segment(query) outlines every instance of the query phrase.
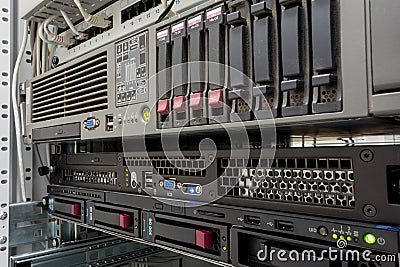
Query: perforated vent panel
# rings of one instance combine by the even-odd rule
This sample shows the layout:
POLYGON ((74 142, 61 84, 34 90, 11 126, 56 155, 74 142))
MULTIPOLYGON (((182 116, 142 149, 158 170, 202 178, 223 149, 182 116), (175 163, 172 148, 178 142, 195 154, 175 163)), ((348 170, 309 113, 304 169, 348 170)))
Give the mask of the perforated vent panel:
POLYGON ((205 166, 205 159, 201 159, 193 157, 184 158, 182 157, 171 157, 168 159, 165 157, 152 157, 148 158, 140 157, 128 157, 125 159, 128 166, 137 167, 148 166, 153 166, 158 174, 165 176, 172 175, 186 176, 195 177, 205 177, 206 173, 205 166))
POLYGON ((300 204, 315 205, 343 208, 355 208, 354 173, 351 159, 315 159, 276 159, 272 165, 272 168, 262 168, 263 165, 259 166, 252 161, 248 164, 243 159, 227 160, 221 160, 221 164, 225 169, 224 175, 219 178, 220 194, 232 197, 260 199, 272 201, 292 202, 300 204))
POLYGON ((63 181, 76 182, 95 184, 98 184, 117 185, 117 174, 116 172, 108 171, 99 171, 77 170, 65 169, 63 175, 63 181))
POLYGON ((64 68, 60 67, 59 71, 34 81, 31 85, 32 95, 32 122, 37 122, 66 117, 74 115, 106 109, 108 108, 107 93, 108 82, 107 69, 107 52, 105 52, 87 59, 74 65, 64 68))

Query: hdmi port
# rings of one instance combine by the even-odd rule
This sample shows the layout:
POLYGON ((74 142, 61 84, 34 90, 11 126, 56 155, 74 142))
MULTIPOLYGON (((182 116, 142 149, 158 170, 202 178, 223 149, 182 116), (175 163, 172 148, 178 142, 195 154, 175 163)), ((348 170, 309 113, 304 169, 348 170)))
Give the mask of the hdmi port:
POLYGON ((294 230, 294 226, 292 222, 280 221, 275 221, 275 225, 276 229, 286 231, 293 232, 294 230))
POLYGON ((244 221, 246 224, 259 226, 261 224, 261 220, 260 217, 252 216, 245 215, 244 217, 244 221))

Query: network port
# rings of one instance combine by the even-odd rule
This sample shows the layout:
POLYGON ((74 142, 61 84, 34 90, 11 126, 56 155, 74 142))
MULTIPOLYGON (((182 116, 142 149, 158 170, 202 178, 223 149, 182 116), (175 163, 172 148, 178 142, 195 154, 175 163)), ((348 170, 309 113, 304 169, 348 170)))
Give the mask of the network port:
POLYGON ((87 29, 84 31, 83 32, 86 36, 86 38, 81 40, 77 40, 74 44, 68 47, 68 49, 71 49, 78 46, 83 43, 87 41, 112 29, 113 29, 114 26, 113 21, 113 16, 111 16, 107 18, 110 22, 107 28, 91 27, 87 29))
POLYGON ((161 0, 142 0, 122 10, 121 11, 121 23, 123 23, 132 19, 151 9, 152 8, 159 6, 161 4, 161 0))

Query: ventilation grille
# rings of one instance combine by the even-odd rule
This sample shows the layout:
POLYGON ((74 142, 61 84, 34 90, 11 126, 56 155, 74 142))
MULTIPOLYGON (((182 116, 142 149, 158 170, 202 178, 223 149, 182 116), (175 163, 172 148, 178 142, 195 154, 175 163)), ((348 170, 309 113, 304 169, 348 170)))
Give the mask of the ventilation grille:
POLYGON ((67 169, 65 170, 64 171, 63 180, 68 182, 96 184, 113 185, 117 185, 117 174, 116 172, 106 171, 99 171, 77 170, 71 170, 67 169))
POLYGON ((38 122, 66 117, 89 112, 106 109, 108 108, 107 99, 107 85, 108 80, 107 73, 107 52, 105 52, 83 61, 45 77, 32 82, 32 122, 38 122))
POLYGON ((300 204, 347 208, 351 209, 355 207, 355 191, 354 186, 355 178, 351 159, 324 159, 320 158, 308 159, 284 159, 280 158, 273 161, 271 165, 261 163, 251 160, 248 165, 246 160, 241 159, 221 160, 220 165, 225 168, 225 172, 219 179, 219 194, 233 197, 257 199, 270 201, 289 202, 300 204))
POLYGON ((206 163, 204 158, 188 157, 189 158, 177 157, 171 157, 168 159, 165 157, 156 157, 144 158, 146 157, 139 158, 129 157, 124 160, 126 160, 127 166, 134 167, 152 166, 156 170, 159 175, 164 176, 177 176, 200 177, 206 177, 206 172, 205 165, 206 163))

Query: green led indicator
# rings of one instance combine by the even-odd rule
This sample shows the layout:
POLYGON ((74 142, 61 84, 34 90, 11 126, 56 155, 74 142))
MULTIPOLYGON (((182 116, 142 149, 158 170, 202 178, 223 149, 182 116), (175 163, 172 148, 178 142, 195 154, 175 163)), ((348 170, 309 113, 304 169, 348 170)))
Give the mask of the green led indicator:
POLYGON ((377 241, 377 239, 375 235, 373 234, 367 233, 369 234, 365 234, 364 237, 364 242, 369 245, 374 245, 377 241))

